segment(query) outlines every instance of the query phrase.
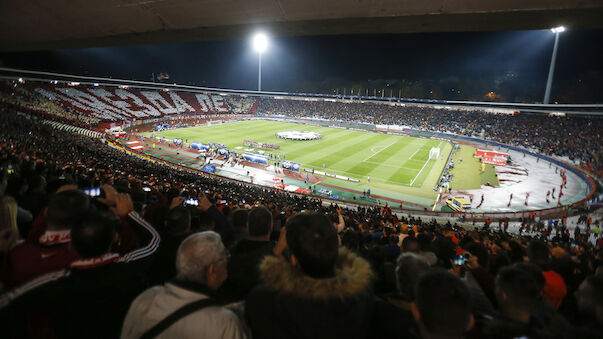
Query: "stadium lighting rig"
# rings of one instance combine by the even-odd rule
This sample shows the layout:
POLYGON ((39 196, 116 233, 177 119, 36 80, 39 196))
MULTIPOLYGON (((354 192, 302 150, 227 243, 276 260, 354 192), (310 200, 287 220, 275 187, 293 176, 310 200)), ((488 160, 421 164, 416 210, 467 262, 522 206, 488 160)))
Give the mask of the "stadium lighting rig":
POLYGON ((549 29, 552 31, 550 32, 556 33, 560 33, 565 31, 567 29, 563 26, 558 26, 560 27, 556 27, 549 29))
POLYGON ((268 46, 268 37, 263 33, 256 33, 254 36, 252 41, 253 47, 258 53, 259 58, 258 59, 258 91, 261 91, 261 61, 262 53, 265 52, 268 46))
POLYGON ((549 70, 543 102, 543 104, 548 104, 550 99, 550 95, 555 65, 558 46, 559 40, 559 34, 567 30, 564 26, 557 26, 559 27, 550 28, 551 32, 555 34, 555 38, 552 57, 549 70))

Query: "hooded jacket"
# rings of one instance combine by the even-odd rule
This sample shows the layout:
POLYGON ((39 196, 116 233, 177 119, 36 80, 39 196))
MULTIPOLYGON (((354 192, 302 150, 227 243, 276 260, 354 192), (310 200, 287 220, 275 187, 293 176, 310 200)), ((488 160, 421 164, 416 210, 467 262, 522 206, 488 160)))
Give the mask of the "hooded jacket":
POLYGON ((310 338, 314 339, 325 338, 367 338, 374 306, 374 297, 370 288, 373 275, 369 263, 345 248, 340 248, 334 276, 322 279, 316 279, 303 274, 299 268, 293 266, 282 257, 269 256, 265 258, 260 266, 260 273, 263 284, 252 290, 246 301, 245 316, 254 338, 310 338))

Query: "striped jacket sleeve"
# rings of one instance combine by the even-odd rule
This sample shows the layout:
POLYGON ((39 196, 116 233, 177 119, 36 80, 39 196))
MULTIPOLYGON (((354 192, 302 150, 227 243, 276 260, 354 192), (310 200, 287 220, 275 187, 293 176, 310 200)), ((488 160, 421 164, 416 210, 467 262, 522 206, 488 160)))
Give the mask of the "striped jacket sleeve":
POLYGON ((69 276, 70 272, 69 270, 60 270, 45 274, 29 281, 13 289, 6 292, 0 296, 0 309, 4 308, 9 305, 12 301, 29 292, 39 287, 62 278, 69 276))
POLYGON ((133 211, 128 214, 129 219, 133 224, 134 227, 140 229, 139 234, 142 233, 141 239, 143 243, 143 246, 127 253, 122 256, 118 261, 123 263, 132 262, 138 260, 143 259, 152 255, 157 251, 160 243, 160 237, 157 231, 142 217, 137 212, 133 211))

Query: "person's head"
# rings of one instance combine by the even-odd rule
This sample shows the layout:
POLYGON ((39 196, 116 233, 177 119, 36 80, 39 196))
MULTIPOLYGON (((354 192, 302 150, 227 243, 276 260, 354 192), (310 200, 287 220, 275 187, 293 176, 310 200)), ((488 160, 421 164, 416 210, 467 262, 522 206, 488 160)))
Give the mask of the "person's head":
POLYGON ((268 241, 272 228, 272 214, 266 207, 261 206, 255 207, 249 212, 247 222, 247 226, 250 238, 258 238, 265 237, 268 241))
POLYGON ((548 265, 550 261, 551 253, 549 247, 543 242, 539 240, 533 240, 528 243, 527 249, 527 254, 529 261, 535 264, 540 266, 544 266, 548 265))
POLYGON ((180 245, 177 252, 176 262, 177 280, 185 281, 203 284, 212 289, 218 289, 227 278, 227 252, 221 240, 220 235, 212 231, 205 231, 191 235, 184 240, 180 245))
POLYGON ((238 208, 231 212, 232 223, 235 228, 241 228, 243 229, 247 227, 247 222, 249 210, 247 209, 242 208, 238 208))
POLYGON ((207 211, 199 211, 197 214, 198 229, 201 231, 205 231, 212 230, 215 228, 215 223, 214 219, 211 214, 207 211))
POLYGON ((32 175, 28 178, 29 190, 33 192, 38 192, 43 191, 46 187, 46 181, 44 177, 38 174, 33 174, 35 175, 32 175))
POLYGON ((520 265, 517 264, 505 267, 499 270, 496 279, 496 287, 495 292, 497 301, 503 312, 518 312, 516 311, 530 312, 537 302, 539 298, 542 288, 542 282, 538 277, 538 273, 544 279, 538 268, 528 265, 520 265))
POLYGON ((181 206, 176 206, 170 210, 167 216, 165 223, 166 228, 165 229, 168 234, 176 235, 185 233, 190 231, 191 223, 191 214, 187 207, 181 206))
POLYGON ((113 243, 117 237, 116 228, 116 220, 105 213, 94 210, 89 212, 87 216, 80 222, 74 225, 71 229, 71 243, 76 252, 83 258, 90 258, 97 257, 109 252, 113 243))
POLYGON ((420 251, 431 251, 432 239, 432 238, 429 234, 425 233, 419 233, 416 238, 418 242, 420 247, 420 251))
POLYGON ((414 300, 414 291, 417 280, 421 273, 428 271, 430 266, 425 258, 414 253, 404 253, 398 257, 396 267, 396 282, 400 295, 411 301, 414 300))
POLYGON ((596 319, 599 324, 603 326, 603 277, 595 275, 587 277, 580 285, 578 289, 575 293, 577 305, 580 312, 588 317, 596 319))
POLYGON ((292 217, 286 224, 286 238, 288 246, 292 255, 292 263, 300 267, 301 271, 307 275, 314 278, 325 278, 333 275, 335 263, 338 257, 338 240, 335 228, 327 217, 323 214, 315 212, 303 212, 292 217))
POLYGON ((0 230, 9 229, 17 231, 18 230, 17 223, 17 214, 18 206, 16 201, 13 197, 9 196, 5 196, 0 199, 0 230))
POLYGON ((445 337, 450 338, 459 337, 463 337, 465 332, 471 329, 474 323, 474 319, 471 313, 471 304, 469 291, 467 287, 460 279, 448 272, 441 270, 432 270, 422 274, 417 281, 415 289, 415 299, 412 309, 413 315, 425 337, 445 337))
POLYGON ((419 243, 416 238, 410 236, 403 238, 402 245, 402 251, 405 252, 419 253, 420 251, 420 247, 419 243))
POLYGON ((83 192, 79 190, 69 190, 58 193, 51 198, 48 205, 47 218, 48 229, 53 230, 68 230, 81 221, 87 214, 90 207, 90 201, 87 195, 83 192))
POLYGON ((481 245, 473 242, 468 244, 466 251, 470 253, 473 256, 477 257, 477 261, 479 265, 480 266, 484 268, 488 268, 489 260, 489 255, 487 250, 481 245))

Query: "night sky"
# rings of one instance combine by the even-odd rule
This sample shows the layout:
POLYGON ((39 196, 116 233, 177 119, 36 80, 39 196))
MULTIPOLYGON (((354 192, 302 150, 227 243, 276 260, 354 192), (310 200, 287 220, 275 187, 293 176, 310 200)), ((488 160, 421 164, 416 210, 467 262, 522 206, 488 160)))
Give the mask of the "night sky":
MULTIPOLYGON (((476 79, 484 79, 482 87, 494 87, 511 75, 519 88, 539 97, 546 81, 555 35, 548 30, 530 31, 461 33, 432 33, 388 35, 319 36, 293 37, 272 37, 267 51, 263 56, 263 90, 298 91, 306 84, 326 82, 346 84, 371 80, 429 81, 462 85, 476 79)), ((0 54, 0 66, 85 75, 143 80, 150 80, 152 73, 169 72, 171 83, 192 84, 204 86, 243 89, 255 89, 257 85, 257 54, 251 47, 250 38, 240 40, 199 42, 47 51, 6 54, 0 54)), ((561 34, 553 90, 574 91, 583 83, 587 101, 603 102, 603 39, 603 31, 583 31, 569 30, 561 34)))

